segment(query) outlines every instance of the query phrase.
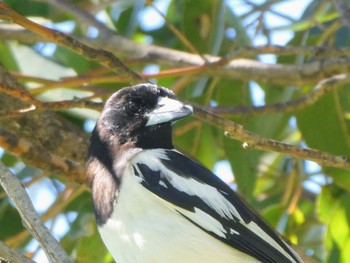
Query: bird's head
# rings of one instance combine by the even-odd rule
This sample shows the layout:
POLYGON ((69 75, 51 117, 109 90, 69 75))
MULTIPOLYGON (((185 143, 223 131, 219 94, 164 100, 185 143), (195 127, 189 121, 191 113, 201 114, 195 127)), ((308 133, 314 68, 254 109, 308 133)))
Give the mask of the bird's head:
POLYGON ((122 145, 128 142, 132 142, 136 146, 144 149, 155 148, 172 148, 171 133, 172 123, 193 113, 192 107, 179 101, 173 92, 165 88, 152 84, 147 83, 125 88, 120 90, 112 95, 107 101, 96 126, 99 130, 104 132, 105 137, 114 145, 122 145))

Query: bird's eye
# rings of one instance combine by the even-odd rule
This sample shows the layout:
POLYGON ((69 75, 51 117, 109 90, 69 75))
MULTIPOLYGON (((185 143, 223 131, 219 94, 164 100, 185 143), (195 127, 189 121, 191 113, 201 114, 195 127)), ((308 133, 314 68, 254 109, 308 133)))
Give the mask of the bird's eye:
POLYGON ((136 102, 132 101, 128 103, 127 108, 128 112, 132 114, 135 114, 139 112, 140 110, 140 104, 136 102))

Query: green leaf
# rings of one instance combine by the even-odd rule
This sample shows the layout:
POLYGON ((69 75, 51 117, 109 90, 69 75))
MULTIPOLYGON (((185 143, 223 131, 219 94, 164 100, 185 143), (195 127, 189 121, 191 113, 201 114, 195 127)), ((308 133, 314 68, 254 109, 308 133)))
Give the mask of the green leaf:
POLYGON ((10 7, 17 11, 19 13, 23 16, 42 16, 44 17, 50 15, 49 11, 50 7, 51 6, 46 3, 42 2, 35 2, 28 0, 5 0, 4 2, 10 7))
POLYGON ((195 48, 201 53, 216 53, 217 47, 221 45, 219 44, 222 40, 223 34, 222 24, 223 22, 223 8, 221 0, 202 0, 199 5, 199 1, 184 0, 184 10, 182 26, 183 27, 183 31, 186 37, 195 48))
POLYGON ((18 162, 19 161, 17 157, 16 157, 10 153, 7 152, 3 152, 5 153, 1 156, 1 161, 8 167, 12 167, 16 165, 18 162))
POLYGON ((13 44, 9 46, 20 69, 22 74, 41 77, 49 79, 56 79, 59 77, 63 77, 72 76, 74 73, 71 68, 60 65, 42 56, 36 52, 32 49, 24 45, 17 44, 13 44))
POLYGON ((343 195, 344 191, 336 187, 332 186, 324 186, 321 193, 318 197, 317 205, 317 209, 320 220, 328 224, 335 210, 339 203, 339 198, 343 195))
MULTIPOLYGON (((43 1, 23 0, 5 0, 4 2, 13 9, 17 12, 23 16, 40 17, 50 18, 53 22, 60 22, 75 19, 70 12, 63 12, 62 10, 58 10, 53 4, 47 3, 43 1)), ((81 0, 75 0, 75 2, 79 2, 81 0)))
POLYGON ((97 231, 95 231, 93 235, 88 236, 81 238, 76 246, 76 255, 75 262, 87 263, 112 262, 112 258, 109 253, 102 241, 101 237, 97 231))
POLYGON ((269 222, 270 225, 274 226, 278 225, 278 223, 280 219, 284 213, 285 212, 285 208, 283 206, 276 204, 278 205, 274 205, 270 206, 266 209, 265 209, 263 214, 265 219, 269 222))
POLYGON ((57 47, 53 57, 65 65, 68 65, 68 67, 72 68, 78 73, 82 74, 87 72, 93 69, 100 67, 100 64, 94 61, 91 61, 84 57, 72 51, 62 47, 58 46, 57 47))
POLYGON ((18 70, 18 66, 12 52, 11 48, 10 48, 8 43, 2 42, 0 42, 0 61, 3 66, 9 70, 18 70))
POLYGON ((10 205, 9 200, 8 198, 2 198, 4 199, 0 199, 0 224, 1 228, 0 235, 0 240, 5 240, 10 237, 14 236, 24 229, 21 218, 18 212, 14 207, 10 205))
MULTIPOLYGON (((256 165, 259 161, 260 156, 262 152, 255 151, 244 149, 241 142, 223 136, 223 146, 226 155, 231 164, 234 174, 236 183, 237 183, 239 192, 248 199, 252 199, 252 194, 254 190, 257 176, 257 167, 256 165)), ((229 80, 222 80, 217 85, 215 92, 214 100, 220 106, 250 105, 250 96, 249 89, 245 83, 229 80)), ((253 118, 249 117, 244 118, 235 118, 234 121, 242 125, 249 130, 254 126, 253 118)))
POLYGON ((341 262, 350 262, 350 253, 349 249, 350 239, 350 193, 346 193, 348 194, 343 195, 339 201, 339 205, 335 211, 329 225, 328 236, 327 238, 331 238, 336 244, 340 249, 340 254, 341 262))
POLYGON ((328 262, 335 262, 334 259, 341 260, 339 262, 349 262, 350 255, 350 251, 348 250, 350 239, 350 193, 346 192, 339 188, 329 186, 323 188, 320 196, 318 200, 318 210, 319 216, 321 220, 328 224, 328 227, 326 237, 326 242, 328 249, 331 252, 328 256, 328 262))
MULTIPOLYGON (((328 152, 332 154, 348 156, 350 155, 350 140, 348 133, 347 125, 344 116, 344 112, 342 112, 340 105, 338 92, 333 92, 322 97, 318 102, 311 106, 298 112, 296 116, 298 125, 299 128, 305 141, 309 147, 328 152)), ((332 176, 337 183, 342 186, 350 189, 350 178, 347 173, 342 170, 334 168, 326 168, 325 170, 328 175, 332 176)))
MULTIPOLYGON (((197 160, 209 169, 212 170, 215 163, 219 160, 217 148, 217 143, 214 134, 214 128, 206 124, 201 124, 194 129, 179 136, 175 137, 174 143, 177 148, 191 156, 197 160), (204 141, 206 143, 200 143, 204 141)), ((187 124, 193 120, 189 120, 187 121, 182 121, 182 124, 176 124, 175 131, 179 130, 187 124)))

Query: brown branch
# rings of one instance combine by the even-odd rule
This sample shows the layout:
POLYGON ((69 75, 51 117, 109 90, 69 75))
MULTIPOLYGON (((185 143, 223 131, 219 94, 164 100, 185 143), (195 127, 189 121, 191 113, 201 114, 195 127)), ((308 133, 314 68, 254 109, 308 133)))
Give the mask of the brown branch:
MULTIPOLYGON (((30 104, 29 106, 24 108, 13 110, 15 111, 0 111, 0 116, 3 118, 18 117, 25 113, 35 110, 45 110, 43 109, 59 110, 73 108, 88 108, 92 109, 101 110, 103 104, 85 99, 76 98, 72 100, 67 100, 55 102, 43 102, 39 100, 34 97, 26 90, 21 88, 17 82, 13 81, 11 86, 6 85, 3 80, 1 85, 1 74, 0 76, 0 92, 5 94, 10 95, 16 98, 20 98, 22 102, 30 104)), ((13 79, 11 75, 8 72, 4 71, 3 79, 13 79)), ((51 83, 52 86, 58 87, 63 85, 54 85, 57 83, 51 83)), ((76 80, 73 81, 76 83, 76 80)), ((50 84, 47 85, 50 86, 50 84)))
POLYGON ((31 202, 29 197, 21 183, 18 178, 14 175, 0 162, 0 183, 11 199, 14 203, 22 219, 25 226, 31 233, 40 244, 45 252, 48 258, 52 262, 73 262, 66 253, 61 247, 57 241, 50 233, 40 219, 35 210, 31 202))
POLYGON ((209 107, 201 106, 201 108, 209 112, 223 116, 234 116, 253 115, 257 115, 277 113, 287 113, 296 111, 307 107, 312 105, 318 101, 322 97, 326 94, 334 91, 341 86, 350 82, 350 74, 341 74, 322 80, 313 88, 311 92, 297 99, 285 102, 276 103, 263 106, 249 106, 215 107, 209 107))
MULTIPOLYGON (((185 52, 152 45, 139 44, 120 36, 111 33, 104 39, 90 39, 82 37, 77 39, 82 42, 97 48, 102 47, 120 57, 126 57, 130 60, 136 60, 145 63, 157 63, 165 67, 177 68, 186 67, 193 67, 194 71, 192 72, 186 69, 181 74, 193 74, 210 76, 214 76, 244 80, 252 80, 266 82, 273 84, 284 85, 295 85, 314 84, 326 77, 329 77, 335 74, 347 73, 350 68, 350 48, 321 48, 299 47, 285 47, 271 46, 251 48, 253 47, 247 47, 248 53, 241 51, 237 53, 243 52, 238 57, 251 56, 261 54, 266 54, 275 51, 281 55, 304 54, 314 54, 317 58, 330 57, 321 61, 316 61, 300 65, 268 64, 262 63, 258 61, 249 59, 235 59, 227 63, 228 59, 220 60, 223 58, 206 55, 207 60, 218 65, 211 67, 203 66, 203 61, 200 56, 185 52)), ((0 29, 0 39, 12 39, 21 41, 32 44, 37 42, 37 35, 34 34, 30 37, 22 32, 10 32, 0 29), (6 38, 2 37, 6 34, 6 38)), ((41 42, 49 41, 46 37, 40 37, 41 42)))
POLYGON ((127 67, 123 63, 120 59, 113 54, 105 50, 92 48, 65 34, 59 31, 47 28, 35 23, 20 15, 10 8, 4 3, 0 1, 0 19, 7 20, 22 26, 27 29, 37 34, 45 37, 55 43, 71 50, 93 61, 97 61, 101 64, 124 77, 129 79, 127 81, 133 84, 144 82, 146 82, 143 78, 127 67))
MULTIPOLYGON (((19 157, 28 165, 42 169, 46 174, 50 174, 54 173, 68 180, 74 181, 83 184, 85 183, 85 161, 88 143, 88 135, 83 132, 71 123, 54 112, 44 109, 30 111, 25 114, 21 114, 15 118, 0 118, 0 146, 19 157)), ((4 67, 0 63, 0 87, 5 87, 0 98, 0 107, 8 112, 15 112, 21 109, 28 107, 28 101, 35 103, 38 101, 29 94, 4 67), (15 94, 20 95, 19 97, 13 95, 15 94)))
MULTIPOLYGON (((238 58, 249 58, 264 54, 270 54, 283 56, 308 55, 312 57, 320 58, 339 57, 350 57, 350 48, 346 47, 302 46, 291 46, 269 45, 264 45, 260 46, 245 46, 233 51, 220 59, 227 60, 238 58)), ((48 42, 47 38, 43 36, 35 34, 16 25, 10 24, 0 24, 0 40, 15 40, 23 43, 34 44, 38 42, 48 42)), ((133 42, 116 34, 116 32, 110 30, 112 35, 108 37, 111 38, 116 37, 116 39, 121 40, 121 44, 127 45, 132 43, 132 47, 138 47, 139 50, 135 50, 134 54, 125 53, 124 57, 142 58, 136 54, 139 54, 146 45, 133 42)), ((98 39, 94 41, 90 39, 82 37, 78 37, 77 39, 82 42, 86 42, 91 41, 95 43, 94 46, 103 46, 106 44, 109 48, 110 44, 104 39, 98 39), (97 44, 98 41, 101 44, 97 44)), ((161 49, 167 49, 159 46, 152 46, 154 50, 154 53, 158 53, 157 50, 161 51, 161 49)), ((122 48, 118 53, 123 52, 125 47, 122 46, 113 48, 122 48)), ((169 49, 170 54, 171 53, 176 50, 169 49)), ((183 52, 188 55, 192 55, 194 54, 183 52)), ((159 58, 156 55, 154 59, 159 58)), ((156 60, 152 60, 152 62, 156 62, 156 60)), ((212 58, 214 56, 208 56, 212 58)), ((170 62, 166 63, 170 65, 170 62)))
POLYGON ((243 142, 243 148, 256 149, 281 153, 295 157, 313 161, 323 166, 335 167, 350 170, 350 159, 343 156, 336 156, 329 153, 320 151, 315 149, 307 148, 304 149, 291 145, 274 140, 262 137, 244 129, 243 126, 208 112, 199 107, 195 106, 195 116, 201 120, 219 127, 225 131, 225 135, 233 139, 238 140, 243 142))
POLYGON ((254 57, 258 55, 266 54, 270 54, 282 56, 308 55, 318 58, 335 57, 350 56, 350 48, 320 47, 314 47, 289 46, 269 45, 265 45, 263 46, 254 46, 256 47, 251 46, 241 47, 237 50, 233 51, 222 58, 223 62, 232 60, 238 58, 247 58, 254 57))
POLYGON ((28 30, 24 29, 21 27, 17 25, 13 24, 0 24, 0 40, 5 41, 10 41, 12 40, 27 44, 34 44, 38 42, 45 42, 48 40, 47 39, 43 37, 33 33, 28 30))
POLYGON ((86 99, 64 100, 56 102, 44 102, 41 104, 43 108, 53 110, 59 110, 75 108, 87 108, 92 109, 97 111, 101 111, 103 107, 104 103, 91 101, 92 100, 86 99))
MULTIPOLYGON (((115 75, 109 76, 89 76, 85 75, 83 76, 67 77, 62 79, 58 81, 53 81, 49 83, 42 85, 39 87, 30 90, 31 94, 36 95, 49 90, 62 87, 69 88, 79 87, 79 90, 87 90, 96 93, 99 88, 95 87, 88 87, 93 84, 108 83, 116 83, 125 82, 126 80, 115 75)), ((30 82, 30 77, 26 76, 18 76, 18 80, 26 80, 28 77, 30 82)))
POLYGON ((0 262, 4 262, 3 261, 11 263, 35 263, 35 262, 25 256, 21 254, 17 251, 9 247, 2 242, 0 240, 0 262))
MULTIPOLYGON (((307 107, 313 104, 326 94, 335 90, 339 87, 350 82, 350 74, 342 74, 328 78, 321 81, 313 88, 311 92, 297 99, 285 102, 276 103, 263 106, 251 106, 211 107, 201 106, 201 108, 209 112, 223 116, 261 115, 266 114, 280 113, 282 112, 287 113, 296 111, 307 107)), ((38 109, 42 108, 54 110, 59 110, 73 108, 90 108, 99 111, 103 108, 103 103, 90 101, 88 98, 81 99, 75 98, 77 99, 55 102, 48 102, 32 101, 38 109)), ((97 77, 92 76, 91 78, 74 78, 64 79, 63 81, 50 83, 42 89, 65 86, 65 87, 73 85, 85 83, 110 82, 115 80, 115 76, 97 77)), ((10 117, 19 116, 25 111, 24 110, 16 112, 10 117)), ((5 117, 9 117, 7 112, 5 117)), ((27 110, 34 110, 32 108, 27 110)))
POLYGON ((34 145, 27 139, 22 138, 17 134, 11 133, 3 129, 0 129, 0 144, 3 148, 12 153, 19 158, 21 158, 27 164, 38 168, 49 174, 56 173, 59 175, 63 175, 64 173, 66 179, 75 181, 82 184, 86 183, 85 174, 85 165, 76 162, 68 158, 60 156, 49 151, 42 145, 34 145))
MULTIPOLYGON (((203 76, 211 76, 244 80, 252 80, 271 83, 279 85, 296 85, 313 84, 326 77, 334 75, 348 72, 350 68, 350 59, 347 57, 334 57, 320 61, 316 61, 300 65, 270 64, 262 63, 255 60, 242 58, 233 60, 224 65, 215 66, 215 62, 221 61, 219 57, 205 55, 207 59, 210 63, 214 63, 214 66, 204 65, 202 60, 199 56, 181 51, 150 45, 141 45, 125 39, 119 36, 115 36, 105 43, 104 48, 120 56, 129 56, 128 59, 136 59, 151 63, 159 63, 160 65, 174 68, 189 67, 197 70, 188 73, 192 75, 203 76)), ((87 39, 88 43, 93 46, 100 46, 99 40, 87 39)), ((183 74, 186 74, 186 70, 183 74)))

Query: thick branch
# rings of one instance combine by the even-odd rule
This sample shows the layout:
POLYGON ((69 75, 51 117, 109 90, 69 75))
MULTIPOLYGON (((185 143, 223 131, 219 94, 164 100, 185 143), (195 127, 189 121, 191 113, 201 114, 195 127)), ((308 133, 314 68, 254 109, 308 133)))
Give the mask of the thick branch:
MULTIPOLYGON (((88 136, 70 122, 49 110, 43 109, 28 112, 25 114, 20 114, 15 118, 0 118, 0 146, 19 157, 24 162, 28 165, 41 169, 48 174, 64 175, 66 179, 77 182, 85 183, 85 177, 84 173, 85 169, 85 161, 88 143, 88 136)), ((0 110, 4 109, 9 112, 15 112, 22 109, 28 108, 28 103, 35 103, 36 99, 30 96, 24 88, 17 82, 15 77, 10 74, 0 65, 0 87, 4 87, 3 91, 12 95, 7 95, 3 93, 0 97, 0 110), (19 95, 14 97, 15 94, 19 95)))
POLYGON ((1 263, 3 259, 5 262, 16 263, 35 263, 32 260, 19 253, 19 252, 7 246, 2 242, 0 240, 0 261, 1 263))
POLYGON ((25 190, 21 183, 16 176, 11 173, 4 164, 0 162, 0 183, 8 195, 14 203, 22 219, 25 226, 31 233, 41 245, 47 256, 51 262, 68 262, 66 263, 73 262, 66 253, 60 246, 56 239, 51 235, 49 231, 42 222, 39 217, 36 213, 28 195, 25 190))

